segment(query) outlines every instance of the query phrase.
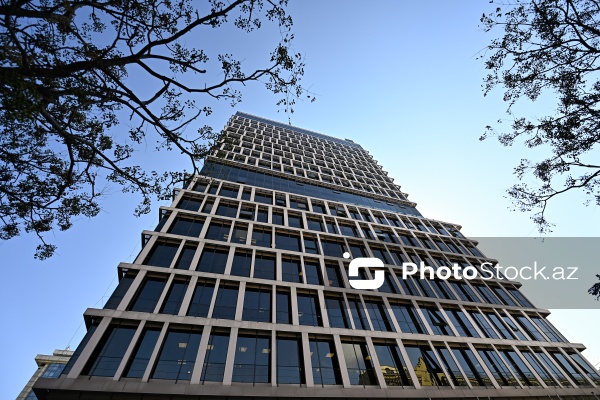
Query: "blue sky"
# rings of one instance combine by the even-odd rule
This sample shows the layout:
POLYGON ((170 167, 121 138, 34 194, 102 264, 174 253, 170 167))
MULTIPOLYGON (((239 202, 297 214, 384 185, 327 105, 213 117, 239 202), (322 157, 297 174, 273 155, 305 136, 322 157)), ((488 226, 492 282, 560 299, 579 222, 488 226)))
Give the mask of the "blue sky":
MULTIPOLYGON (((305 55, 307 64, 304 85, 317 95, 317 102, 297 104, 291 121, 293 125, 358 142, 373 155, 417 205, 422 214, 428 217, 461 224, 467 236, 536 236, 537 232, 527 214, 509 211, 510 201, 504 197, 506 189, 516 181, 512 171, 520 159, 534 156, 521 146, 506 149, 492 139, 482 142, 478 140, 485 126, 506 117, 500 90, 484 98, 481 85, 485 70, 477 56, 494 34, 486 34, 478 27, 480 15, 492 6, 488 2, 392 1, 365 2, 333 0, 325 1, 292 1, 289 10, 294 19, 295 49, 305 55)), ((52 239, 59 246, 56 256, 44 263, 33 259, 36 237, 24 236, 0 244, 0 256, 5 266, 0 288, 1 311, 5 325, 0 334, 0 349, 6 362, 0 367, 6 398, 15 398, 35 369, 34 356, 39 353, 51 353, 55 348, 76 347, 84 332, 82 315, 87 307, 101 306, 116 284, 117 263, 133 260, 139 250, 142 230, 153 229, 158 220, 158 202, 150 215, 137 218, 132 216, 137 198, 120 194, 117 188, 109 188, 102 213, 92 220, 81 220, 69 232, 57 232, 52 239)), ((561 198, 550 207, 549 216, 557 223, 554 236, 598 236, 598 209, 594 206, 585 207, 580 194, 561 198)), ((584 354, 595 363, 600 361, 600 345, 596 339, 600 318, 600 310, 554 310, 551 319, 570 341, 584 343, 588 348, 584 354)), ((225 102, 213 107, 214 114, 199 123, 221 128, 236 109, 287 123, 287 115, 277 111, 274 98, 256 85, 248 85, 243 103, 233 109, 225 102)), ((215 31, 199 38, 207 47, 223 45, 244 53, 251 59, 261 52, 267 53, 276 44, 271 31, 264 30, 251 35, 215 31)), ((176 155, 157 155, 150 142, 137 157, 175 169, 185 168, 184 160, 176 155)), ((528 115, 543 115, 550 105, 542 101, 538 104, 521 104, 517 110, 528 115)))

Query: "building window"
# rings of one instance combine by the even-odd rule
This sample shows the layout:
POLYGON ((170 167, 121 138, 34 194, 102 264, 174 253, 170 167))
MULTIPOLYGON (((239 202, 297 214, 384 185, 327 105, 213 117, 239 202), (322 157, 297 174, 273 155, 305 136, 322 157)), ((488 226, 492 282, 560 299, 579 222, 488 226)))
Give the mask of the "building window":
POLYGON ((203 226, 203 221, 184 217, 178 216, 173 223, 170 228, 168 232, 172 234, 179 235, 195 237, 199 237, 203 226))
POLYGON ((460 336, 479 338, 479 335, 462 310, 456 309, 447 309, 447 314, 450 320, 458 332, 460 336))
POLYGON ((136 326, 130 326, 129 325, 110 325, 103 337, 92 354, 86 366, 82 372, 83 375, 112 377, 117 370, 130 343, 137 328, 136 326))
POLYGON ((291 315, 291 306, 290 293, 285 291, 278 290, 276 294, 276 323, 283 324, 292 324, 291 315))
POLYGON ((374 331, 381 331, 392 332, 394 331, 388 314, 383 303, 379 301, 373 300, 365 300, 365 305, 369 314, 373 327, 374 331))
POLYGON ((446 321, 442 315, 439 309, 431 307, 421 307, 421 309, 434 334, 437 335, 443 335, 454 336, 446 321))
POLYGON ((445 367, 447 372, 455 386, 467 386, 467 383, 458 366, 452 357, 450 352, 444 345, 434 346, 438 354, 438 355, 445 367))
POLYGON ((305 271, 306 283, 316 285, 323 285, 321 276, 320 267, 318 261, 309 261, 305 260, 304 267, 305 271))
POLYGON ((179 203, 177 207, 177 208, 196 212, 198 211, 202 202, 200 199, 189 197, 183 197, 179 203))
POLYGON ((258 207, 257 218, 257 222, 267 223, 268 221, 268 208, 258 207))
POLYGON ((415 308, 411 305, 400 304, 390 303, 391 309, 399 325, 401 332, 408 333, 417 333, 422 334, 427 333, 424 325, 415 308))
POLYGON ((484 313, 491 322, 494 327, 499 332, 503 339, 514 339, 514 338, 513 334, 509 331, 499 318, 494 312, 490 311, 491 312, 484 313))
POLYGON ((276 271, 275 267, 276 267, 275 257, 270 255, 261 254, 257 254, 255 258, 254 269, 254 278, 258 278, 265 279, 274 280, 276 275, 275 273, 276 271))
POLYGON ((345 236, 356 237, 360 237, 357 230, 355 226, 345 224, 341 224, 339 225, 341 233, 341 234, 345 236))
POLYGON ((151 377, 157 379, 164 379, 180 381, 190 381, 195 363, 201 337, 201 332, 191 328, 187 329, 179 329, 169 329, 166 338, 159 354, 158 359, 151 377))
POLYGON ((578 353, 574 353, 568 352, 570 357, 585 373, 595 384, 600 384, 600 376, 596 370, 578 353))
POLYGON ((271 345, 270 337, 257 334, 240 334, 238 337, 232 378, 232 382, 265 383, 271 382, 270 365, 270 359, 271 345))
POLYGON ((277 340, 277 384, 305 384, 303 358, 301 342, 298 338, 278 337, 277 340))
POLYGON ((546 319, 537 317, 531 317, 531 319, 536 325, 551 341, 558 342, 564 342, 566 341, 552 326, 546 319))
POLYGON ((470 285, 464 282, 456 281, 448 281, 451 286, 455 289, 455 291, 461 300, 465 301, 476 302, 480 302, 480 301, 473 290, 470 285))
POLYGON ((538 386, 540 385, 534 375, 515 351, 511 350, 499 350, 508 364, 512 369, 515 374, 518 378, 522 385, 527 386, 538 386))
POLYGON ((144 329, 141 340, 139 340, 134 350, 133 355, 128 361, 125 371, 124 376, 130 378, 141 378, 143 377, 160 334, 160 328, 156 327, 152 327, 144 329))
POLYGON ((324 339, 310 338, 309 342, 310 346, 311 362, 313 373, 314 384, 323 386, 328 385, 338 385, 342 383, 341 375, 339 365, 338 358, 333 341, 324 339))
POLYGON ((252 244, 258 246, 272 248, 272 232, 271 228, 263 228, 255 226, 252 236, 252 244))
POLYGON ((152 250, 144 262, 145 265, 148 265, 168 268, 171 264, 179 247, 179 243, 157 243, 152 250))
POLYGON ((245 291, 242 320, 248 321, 267 322, 271 322, 271 287, 267 287, 251 288, 247 287, 245 291))
POLYGON ((478 326, 487 338, 499 339, 500 338, 486 319, 481 313, 475 311, 471 311, 471 315, 478 326))
POLYGON ((119 283, 104 306, 105 309, 117 309, 121 301, 129 289, 134 280, 137 274, 133 272, 128 272, 120 279, 119 283))
POLYGON ((301 251, 300 244, 300 237, 297 235, 290 232, 282 231, 276 231, 276 247, 279 249, 299 252, 301 251))
POLYGON ((273 210, 272 213, 272 223, 278 225, 284 226, 285 225, 284 220, 284 215, 283 211, 275 210, 273 210))
POLYGON ((535 353, 536 355, 541 361, 547 370, 551 371, 551 372, 559 381, 562 386, 569 387, 573 386, 561 371, 560 369, 556 367, 554 363, 550 360, 549 356, 541 350, 536 350, 535 353))
POLYGON ((212 315, 212 318, 228 319, 232 320, 235 319, 236 310, 238 297, 238 287, 231 285, 225 285, 219 287, 212 315))
POLYGON ((385 269, 383 270, 387 273, 385 273, 384 278, 384 282, 382 286, 378 289, 379 292, 390 293, 394 294, 399 293, 399 290, 396 283, 390 273, 385 269))
POLYGON ((407 279, 403 279, 400 275, 398 280, 405 294, 408 295, 417 296, 421 296, 421 294, 415 284, 414 280, 409 276, 407 276, 407 279))
POLYGON ((245 244, 248 232, 248 226, 244 224, 242 224, 236 223, 234 227, 232 240, 230 241, 233 243, 238 243, 245 244))
POLYGON ((377 385, 377 381, 371 360, 371 357, 367 350, 367 347, 365 343, 349 340, 345 341, 342 341, 342 348, 351 384, 354 385, 363 385, 361 386, 377 385))
POLYGON ((187 314, 188 316, 201 317, 208 317, 208 314, 214 291, 214 283, 204 282, 198 282, 194 291, 189 308, 187 314))
POLYGON ((43 378, 59 378, 65 368, 66 364, 58 363, 50 363, 47 367, 43 374, 40 376, 43 378))
POLYGON ((581 386, 590 386, 589 384, 583 377, 576 369, 565 357, 561 352, 557 351, 551 351, 549 352, 552 357, 561 367, 574 382, 581 386))
POLYGON ((407 372, 406 366, 403 361, 401 354, 397 345, 393 344, 380 344, 374 343, 375 351, 387 386, 413 386, 411 377, 407 372))
POLYGON ((341 297, 325 296, 325 304, 329 320, 330 327, 337 328, 343 328, 347 329, 352 328, 350 324, 349 319, 343 298, 341 297))
POLYGON ((313 237, 306 235, 304 237, 304 243, 305 253, 314 254, 320 254, 320 252, 318 246, 316 237, 313 237))
POLYGON ((184 297, 188 286, 188 281, 184 281, 174 280, 167 294, 166 299, 163 304, 160 313, 167 314, 177 315, 181 306, 184 297))
POLYGON ((348 298, 348 302, 351 316, 354 322, 355 328, 361 330, 370 330, 370 328, 366 314, 366 313, 359 298, 348 298))
POLYGON ((210 334, 209 343, 208 343, 201 376, 201 381, 222 382, 223 380, 228 349, 229 339, 229 333, 214 332, 210 334))
POLYGON ((283 257, 282 260, 282 280, 287 282, 291 282, 302 283, 302 271, 301 267, 300 260, 298 259, 283 257))
POLYGON ((231 275, 239 276, 250 277, 251 273, 251 269, 252 253, 240 251, 236 251, 232 262, 231 275))
POLYGON ((452 348, 452 353, 465 373, 468 380, 472 386, 493 386, 490 379, 485 372, 470 349, 460 348, 452 348))
POLYGON ((237 198, 238 195, 239 187, 231 187, 223 186, 219 192, 219 195, 225 197, 233 198, 237 198))
POLYGON ((166 284, 166 278, 150 277, 145 279, 145 280, 138 292, 129 310, 132 311, 153 313, 158 301, 163 291, 166 284))
POLYGON ((488 367, 492 374, 494 378, 500 386, 519 386, 516 380, 510 372, 499 356, 494 350, 488 349, 479 349, 478 351, 481 357, 484 362, 488 367))
POLYGON ((298 293, 297 296, 298 310, 299 324, 309 326, 322 326, 322 318, 321 314, 317 295, 311 294, 298 293))
POLYGON ((337 264, 330 264, 328 263, 325 268, 327 275, 329 286, 334 287, 344 287, 343 281, 340 270, 337 264))
POLYGON ((307 218, 308 228, 309 229, 314 231, 325 232, 325 229, 322 221, 319 217, 318 219, 314 218, 307 218))
POLYGON ((231 224, 230 222, 223 221, 213 220, 210 224, 205 237, 207 239, 221 241, 226 241, 229 239, 229 235, 231 224))
POLYGON ((225 248, 217 248, 205 247, 202 252, 200 259, 196 268, 197 271, 219 274, 223 274, 225 271, 229 250, 225 248))
POLYGON ((527 350, 521 350, 521 353, 529 363, 536 371, 544 383, 548 386, 559 386, 557 382, 548 371, 533 354, 533 353, 527 350))
POLYGON ((192 263, 193 258, 197 249, 197 245, 185 245, 179 257, 175 266, 176 269, 189 270, 192 263))
POLYGON ((291 227, 296 228, 300 228, 300 229, 304 228, 302 220, 302 216, 298 214, 288 213, 288 226, 291 227))
POLYGON ((271 205, 273 201, 271 193, 268 193, 256 191, 255 194, 255 202, 271 205))

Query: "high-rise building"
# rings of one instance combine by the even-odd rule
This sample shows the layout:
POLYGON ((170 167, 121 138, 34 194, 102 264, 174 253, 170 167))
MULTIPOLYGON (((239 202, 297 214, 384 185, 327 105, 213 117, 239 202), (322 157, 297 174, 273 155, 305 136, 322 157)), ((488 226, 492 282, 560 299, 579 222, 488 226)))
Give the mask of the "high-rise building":
MULTIPOLYGON (((160 222, 154 231, 142 232, 143 248, 133 263, 118 265, 120 282, 103 309, 88 309, 85 313, 87 333, 59 379, 39 379, 34 388, 39 399, 139 399, 352 398, 427 399, 436 398, 593 399, 599 391, 600 376, 581 355, 584 345, 570 343, 547 321, 548 310, 536 308, 519 290, 520 284, 504 279, 476 280, 402 279, 402 263, 413 262, 439 268, 445 265, 476 266, 488 260, 477 248, 475 242, 463 236, 458 225, 423 217, 373 157, 356 143, 238 112, 231 118, 212 155, 207 158, 201 175, 192 177, 183 189, 177 191, 171 206, 160 208, 160 222), (384 262, 385 279, 378 290, 357 290, 350 287, 349 258, 375 257, 384 262)), ((374 279, 375 271, 360 267, 360 280, 374 279)))

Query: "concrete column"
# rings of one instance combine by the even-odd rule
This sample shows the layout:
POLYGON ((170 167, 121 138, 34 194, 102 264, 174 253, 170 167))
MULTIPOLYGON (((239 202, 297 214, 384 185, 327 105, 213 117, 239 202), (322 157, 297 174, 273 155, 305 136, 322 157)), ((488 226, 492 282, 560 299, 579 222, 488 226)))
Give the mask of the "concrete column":
POLYGON ((185 316, 189 307, 191 301, 197 284, 198 276, 192 276, 189 281, 188 286, 178 313, 177 315, 181 316, 185 316))
POLYGON ((211 301, 208 312, 207 317, 212 317, 213 312, 218 294, 219 289, 221 280, 222 279, 218 278, 215 283, 215 284, 211 301))
POLYGON ((330 327, 327 311, 325 307, 325 300, 323 290, 319 290, 317 291, 318 301, 318 305, 320 310, 322 322, 323 327, 328 328, 330 327))
POLYGON ((291 287, 290 290, 291 313, 292 320, 292 324, 298 326, 299 324, 299 316, 296 287, 291 287))
POLYGON ((241 281, 239 284, 238 297, 236 307, 235 320, 240 321, 242 320, 243 310, 243 304, 245 293, 246 282, 241 281))
POLYGON ((236 352, 236 348, 238 335, 238 328, 232 327, 230 332, 230 336, 228 347, 227 357, 225 365, 223 384, 225 386, 230 386, 232 382, 232 377, 233 371, 236 352))
POLYGON ((204 364, 205 359, 212 327, 209 325, 205 325, 202 333, 198 351, 194 365, 194 369, 192 374, 190 384, 200 384, 201 375, 204 364))
POLYGON ((158 300, 154 310, 153 312, 154 314, 158 314, 164 302, 168 292, 169 292, 173 282, 175 274, 170 274, 167 280, 165 287, 158 300))
POLYGON ((314 387, 314 380, 312 368, 312 362, 310 350, 310 344, 309 337, 307 332, 302 332, 301 337, 302 351, 304 363, 305 377, 307 387, 314 387))
POLYGON ((342 379, 343 386, 346 388, 350 388, 352 387, 349 376, 345 359, 342 346, 341 340, 339 335, 334 335, 333 338, 337 357, 340 369, 340 372, 342 379))
POLYGON ((271 383, 272 388, 277 386, 277 349, 276 332, 271 330, 271 344, 270 359, 271 383))

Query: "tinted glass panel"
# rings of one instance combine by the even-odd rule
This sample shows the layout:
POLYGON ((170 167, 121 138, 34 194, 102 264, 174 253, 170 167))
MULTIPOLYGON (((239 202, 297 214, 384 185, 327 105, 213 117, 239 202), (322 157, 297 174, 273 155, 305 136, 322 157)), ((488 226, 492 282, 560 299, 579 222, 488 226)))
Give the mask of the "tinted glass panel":
POLYGON ((124 376, 131 378, 142 378, 147 367, 161 330, 157 328, 146 328, 134 351, 132 356, 129 361, 125 371, 124 376))
POLYGON ((170 330, 167 334, 152 375, 153 379, 183 380, 188 382, 191 378, 201 337, 201 333, 196 331, 188 330, 170 330))

